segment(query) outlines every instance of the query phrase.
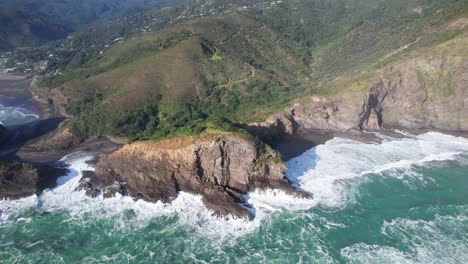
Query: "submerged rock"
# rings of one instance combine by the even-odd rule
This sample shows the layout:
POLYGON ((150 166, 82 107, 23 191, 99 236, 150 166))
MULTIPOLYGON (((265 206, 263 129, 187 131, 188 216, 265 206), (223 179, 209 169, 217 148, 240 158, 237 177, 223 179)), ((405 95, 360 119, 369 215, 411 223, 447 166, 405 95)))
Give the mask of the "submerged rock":
POLYGON ((251 217, 246 205, 241 206, 245 201, 243 195, 256 188, 278 188, 292 192, 299 193, 293 189, 285 175, 285 166, 276 152, 264 145, 256 145, 254 141, 239 135, 215 133, 208 133, 197 139, 190 137, 181 138, 159 142, 138 142, 126 145, 119 150, 111 154, 101 156, 96 168, 96 175, 87 177, 88 179, 82 182, 82 188, 92 194, 99 190, 107 195, 117 192, 124 192, 134 198, 153 202, 160 201, 167 202, 177 197, 178 192, 183 191, 202 195, 205 205, 220 215, 232 214, 238 217, 251 217))

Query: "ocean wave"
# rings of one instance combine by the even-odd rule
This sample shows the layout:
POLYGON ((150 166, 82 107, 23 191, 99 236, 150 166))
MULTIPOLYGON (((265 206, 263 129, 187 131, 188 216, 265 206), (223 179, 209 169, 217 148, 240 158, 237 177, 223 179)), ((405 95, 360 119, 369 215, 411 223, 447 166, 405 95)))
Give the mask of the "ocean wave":
POLYGON ((10 107, 0 104, 0 121, 3 125, 7 126, 11 126, 16 125, 28 123, 36 120, 39 119, 39 115, 33 113, 26 109, 19 107, 10 107))
POLYGON ((352 199, 352 190, 348 186, 356 180, 362 180, 366 175, 375 174, 398 177, 407 176, 418 176, 415 166, 433 166, 435 162, 446 161, 461 159, 463 153, 468 153, 468 140, 464 138, 446 135, 440 133, 431 132, 417 136, 408 138, 395 138, 376 144, 363 143, 348 139, 335 138, 306 152, 302 155, 287 162, 288 168, 287 175, 295 185, 304 190, 313 194, 317 205, 325 208, 336 209, 342 207, 352 199))
MULTIPOLYGON (((466 223, 468 219, 467 215, 462 213, 455 216, 445 216, 437 214, 432 220, 397 218, 390 221, 384 221, 381 228, 381 234, 385 236, 390 240, 398 241, 399 248, 379 245, 370 245, 363 243, 358 243, 341 250, 341 255, 350 263, 446 263, 444 264, 468 263, 468 244, 466 240, 466 223)), ((468 212, 465 205, 460 211, 468 212)))
POLYGON ((346 259, 347 263, 368 263, 395 264, 393 263, 405 264, 416 263, 411 260, 409 255, 393 247, 388 246, 370 245, 363 243, 359 243, 354 245, 347 247, 341 250, 341 255, 346 259))
POLYGON ((28 209, 33 208, 37 205, 38 200, 36 195, 16 200, 10 200, 6 199, 0 200, 0 227, 5 224, 13 220, 19 220, 14 217, 20 215, 23 211, 28 209))
MULTIPOLYGON (((30 198, 17 201, 0 201, 0 206, 4 212, 0 220, 6 223, 14 213, 16 204, 21 204, 20 208, 35 207, 41 212, 66 212, 71 218, 83 223, 105 218, 115 218, 115 232, 130 232, 136 228, 144 227, 156 218, 165 216, 176 217, 178 223, 190 232, 220 245, 258 230, 262 223, 276 213, 286 211, 302 211, 317 207, 332 209, 338 209, 350 201, 356 188, 351 188, 350 184, 362 179, 369 173, 382 174, 386 171, 397 169, 410 170, 416 164, 424 165, 435 160, 457 159, 460 153, 468 153, 468 140, 436 133, 427 133, 413 138, 397 139, 386 141, 380 144, 367 144, 347 139, 336 138, 308 151, 299 157, 289 161, 287 175, 295 185, 312 194, 313 198, 308 199, 294 197, 280 190, 256 190, 247 196, 249 203, 254 207, 256 217, 252 221, 227 217, 217 217, 203 205, 201 196, 182 192, 171 204, 145 202, 141 200, 135 201, 131 197, 118 196, 108 199, 87 197, 84 192, 75 191, 84 170, 95 170, 89 162, 94 157, 88 153, 81 152, 66 156, 60 161, 70 168, 69 174, 58 179, 56 188, 44 191, 38 198, 30 198), (132 222, 126 219, 127 212, 131 212, 132 222)), ((342 227, 340 223, 329 222, 327 229, 342 227)))
POLYGON ((65 211, 73 218, 82 221, 92 221, 105 218, 115 218, 115 232, 130 232, 136 228, 140 228, 147 225, 154 219, 160 217, 177 215, 179 224, 195 234, 214 241, 225 242, 235 237, 239 237, 253 231, 259 227, 261 222, 260 217, 253 221, 228 217, 219 217, 204 206, 201 196, 183 192, 179 193, 178 197, 169 204, 159 202, 155 203, 146 202, 142 200, 135 201, 131 198, 119 195, 113 198, 104 199, 103 197, 93 198, 87 197, 83 191, 76 191, 83 171, 91 171, 95 168, 87 162, 92 160, 94 156, 84 153, 76 153, 71 156, 64 157, 61 162, 68 165, 70 170, 69 174, 57 180, 58 185, 55 189, 47 190, 40 196, 38 210, 49 213, 54 212, 65 211), (133 217, 131 222, 121 217, 128 212, 132 212, 133 217))

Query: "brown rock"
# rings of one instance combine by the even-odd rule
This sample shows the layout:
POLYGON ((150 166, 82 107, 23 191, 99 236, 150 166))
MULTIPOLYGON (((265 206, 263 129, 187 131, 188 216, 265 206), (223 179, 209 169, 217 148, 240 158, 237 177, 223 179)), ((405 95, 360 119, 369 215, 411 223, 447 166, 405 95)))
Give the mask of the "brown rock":
POLYGON ((0 199, 17 199, 41 193, 44 189, 55 187, 57 178, 66 174, 68 170, 53 167, 46 165, 22 163, 18 162, 8 162, 2 161, 0 164, 0 199))
POLYGON ((121 189, 117 192, 126 192, 132 197, 154 202, 159 201, 167 202, 176 197, 178 192, 182 191, 203 195, 203 200, 206 205, 220 215, 232 214, 241 217, 249 217, 249 211, 238 204, 245 202, 242 195, 256 188, 271 187, 294 191, 285 176, 285 167, 275 151, 266 146, 258 146, 252 141, 242 136, 229 134, 210 133, 204 135, 199 139, 187 138, 171 140, 156 143, 152 142, 138 142, 127 145, 114 153, 102 156, 96 168, 96 176, 99 182, 99 190, 105 190, 110 187, 117 188, 124 186, 125 190, 121 189))
MULTIPOLYGON (((315 96, 302 99, 281 113, 274 114, 262 123, 251 124, 249 128, 251 132, 255 133, 267 140, 281 134, 292 134, 302 131, 322 130, 332 132, 349 132, 355 130, 371 130, 400 128, 412 130, 429 129, 450 132, 468 132, 468 60, 456 50, 447 49, 444 56, 433 56, 429 58, 412 59, 391 67, 384 69, 378 74, 368 91, 341 93, 329 96, 315 96), (294 123, 294 129, 289 125, 294 123)), ((457 40, 459 45, 468 45, 468 39, 457 40)))

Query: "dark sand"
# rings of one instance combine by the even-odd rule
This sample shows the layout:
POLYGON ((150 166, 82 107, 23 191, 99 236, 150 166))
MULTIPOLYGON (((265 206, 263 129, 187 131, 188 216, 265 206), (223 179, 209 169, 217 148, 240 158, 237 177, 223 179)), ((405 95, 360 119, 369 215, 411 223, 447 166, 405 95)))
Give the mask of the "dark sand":
POLYGON ((13 139, 7 144, 0 145, 0 160, 17 160, 29 162, 46 164, 55 162, 68 154, 78 151, 85 151, 97 154, 111 152, 116 150, 119 145, 112 143, 107 137, 101 137, 88 140, 84 142, 75 148, 64 150, 60 150, 38 149, 34 147, 35 143, 52 136, 58 129, 60 124, 67 119, 55 111, 53 106, 33 96, 30 90, 32 79, 20 76, 4 75, 0 75, 0 96, 4 96, 26 100, 31 106, 37 109, 40 120, 33 123, 15 127, 8 128, 13 139))
POLYGON ((333 139, 335 137, 354 140, 360 142, 369 144, 373 143, 377 144, 382 142, 382 138, 376 135, 376 133, 393 138, 409 138, 409 135, 418 135, 429 132, 437 132, 449 135, 468 138, 468 133, 464 132, 450 132, 431 129, 410 130, 401 128, 396 128, 392 129, 384 129, 377 131, 366 131, 352 130, 345 132, 337 132, 323 131, 319 130, 302 132, 292 135, 285 136, 278 142, 272 145, 273 148, 281 153, 283 160, 287 161, 301 155, 308 150, 319 145, 325 144, 329 140, 333 139), (399 134, 398 130, 404 132, 399 134))
POLYGON ((15 156, 21 160, 27 162, 46 164, 54 163, 69 154, 82 151, 95 155, 98 158, 99 155, 113 152, 117 150, 120 146, 112 142, 105 137, 101 137, 97 138, 93 138, 86 141, 74 148, 60 151, 56 150, 43 150, 32 147, 29 144, 24 146, 15 152, 15 156))
POLYGON ((301 133, 293 135, 288 135, 284 137, 277 143, 272 145, 273 148, 281 153, 283 160, 287 161, 288 160, 301 155, 306 151, 318 145, 324 144, 327 141, 333 138, 333 134, 328 134, 321 132, 308 132, 306 133, 301 133))

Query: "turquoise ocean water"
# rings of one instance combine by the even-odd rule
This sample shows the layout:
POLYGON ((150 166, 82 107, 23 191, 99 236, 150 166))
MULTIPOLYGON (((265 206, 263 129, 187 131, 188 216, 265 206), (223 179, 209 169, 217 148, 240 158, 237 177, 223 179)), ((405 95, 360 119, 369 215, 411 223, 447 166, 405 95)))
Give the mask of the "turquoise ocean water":
POLYGON ((43 193, 39 198, 31 197, 16 201, 0 201, 0 263, 445 263, 468 263, 468 140, 436 133, 428 133, 403 139, 383 137, 380 144, 367 144, 345 139, 336 138, 289 161, 288 175, 295 184, 314 195, 313 200, 298 199, 277 191, 257 191, 249 195, 249 200, 255 207, 257 217, 252 222, 235 219, 220 219, 212 216, 203 206, 199 197, 183 193, 171 204, 135 202, 127 197, 118 197, 110 199, 91 199, 74 191, 80 176, 80 170, 91 169, 84 161, 90 157, 88 153, 77 153, 64 158, 72 170, 68 176, 58 180, 58 187, 43 193))

